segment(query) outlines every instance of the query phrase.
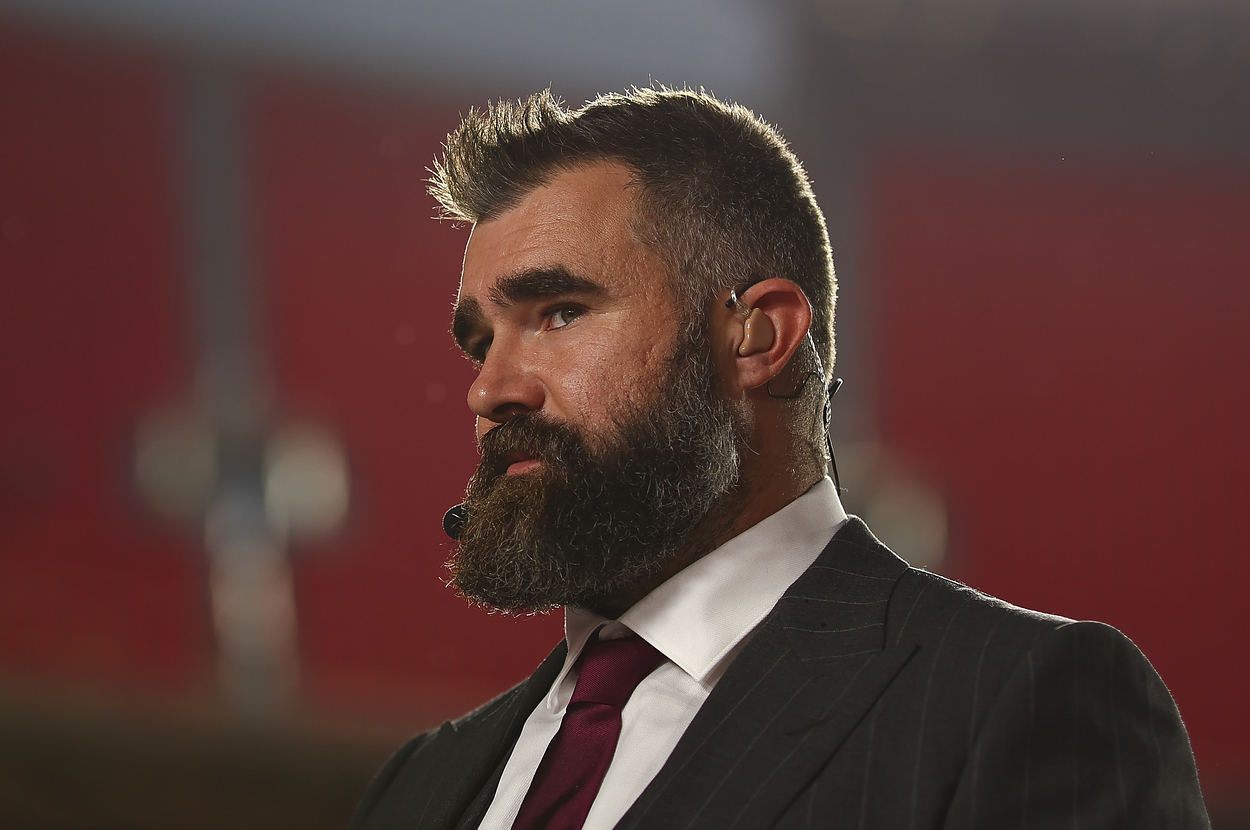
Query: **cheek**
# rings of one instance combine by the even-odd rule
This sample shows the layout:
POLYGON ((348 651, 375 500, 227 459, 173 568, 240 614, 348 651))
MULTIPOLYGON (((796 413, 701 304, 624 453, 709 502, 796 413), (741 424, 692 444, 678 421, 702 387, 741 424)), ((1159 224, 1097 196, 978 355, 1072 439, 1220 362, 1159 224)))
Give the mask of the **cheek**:
POLYGON ((606 337, 563 356, 556 366, 552 392, 553 409, 563 410, 553 414, 590 425, 611 423, 621 412, 639 401, 649 399, 655 392, 656 379, 663 373, 665 351, 657 345, 640 343, 619 337, 606 337))
POLYGON ((549 408, 553 416, 591 426, 608 424, 619 418, 623 411, 655 397, 657 381, 664 375, 678 336, 677 316, 672 300, 657 289, 635 294, 613 311, 588 321, 589 325, 572 332, 544 356, 549 408))
POLYGON ((564 356, 557 363, 552 374, 551 395, 553 407, 561 411, 553 414, 575 420, 593 423, 602 421, 615 410, 617 398, 623 392, 621 380, 622 361, 609 350, 601 347, 587 347, 564 356))

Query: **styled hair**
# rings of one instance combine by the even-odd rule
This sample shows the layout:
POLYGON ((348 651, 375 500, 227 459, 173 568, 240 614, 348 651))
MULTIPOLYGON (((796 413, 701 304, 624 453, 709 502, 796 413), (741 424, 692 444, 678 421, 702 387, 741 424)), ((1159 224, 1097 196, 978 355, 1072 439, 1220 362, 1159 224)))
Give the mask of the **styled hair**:
MULTIPOLYGON (((827 228, 804 170, 777 130, 740 105, 722 102, 708 93, 683 90, 636 88, 625 93, 603 95, 578 110, 569 110, 546 90, 518 102, 500 102, 470 113, 448 138, 442 160, 436 161, 430 188, 448 217, 476 223, 489 220, 517 206, 528 194, 565 171, 597 162, 618 162, 629 168, 640 195, 632 229, 668 266, 675 294, 690 309, 702 309, 716 291, 775 277, 792 280, 805 291, 813 310, 811 334, 828 379, 834 360, 833 322, 836 286, 827 228)), ((692 325, 705 325, 702 315, 689 315, 692 325)))

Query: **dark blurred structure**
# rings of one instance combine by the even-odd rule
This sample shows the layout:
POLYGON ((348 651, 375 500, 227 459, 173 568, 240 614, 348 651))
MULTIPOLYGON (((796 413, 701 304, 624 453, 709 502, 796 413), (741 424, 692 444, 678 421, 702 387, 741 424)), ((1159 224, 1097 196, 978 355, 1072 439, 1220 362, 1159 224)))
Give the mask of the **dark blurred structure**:
POLYGON ((321 2, 302 12, 285 2, 232 4, 0 2, 0 825, 31 828, 340 827, 374 768, 402 737, 472 707, 525 676, 561 635, 557 618, 507 619, 467 608, 443 586, 441 512, 457 501, 475 459, 463 397, 471 375, 445 336, 466 229, 437 223, 422 181, 442 138, 468 106, 549 83, 572 100, 629 83, 704 84, 780 123, 809 167, 830 222, 842 288, 836 428, 847 498, 901 554, 1018 604, 1116 624, 1144 648, 1171 687, 1188 724, 1217 828, 1250 827, 1250 720, 1243 704, 1250 622, 1237 612, 1250 564, 1236 506, 1247 494, 1250 340, 1250 6, 1174 0, 797 0, 780 7, 695 0, 621 13, 547 1, 528 18, 484 0, 461 10, 321 2))

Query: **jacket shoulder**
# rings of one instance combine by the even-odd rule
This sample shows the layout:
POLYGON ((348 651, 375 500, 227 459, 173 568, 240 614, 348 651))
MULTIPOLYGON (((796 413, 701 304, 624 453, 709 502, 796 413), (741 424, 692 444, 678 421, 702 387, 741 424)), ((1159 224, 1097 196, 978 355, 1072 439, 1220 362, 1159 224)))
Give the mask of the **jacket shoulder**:
POLYGON ((898 579, 891 596, 887 626, 887 642, 894 643, 909 640, 925 643, 957 639, 993 637, 1000 646, 1026 650, 1042 635, 1073 623, 1072 619, 1020 607, 940 575, 909 567, 898 579))
POLYGON ((1032 641, 1043 634, 1074 622, 1070 619, 1019 607, 932 572, 914 568, 878 540, 861 520, 852 516, 814 565, 812 571, 828 570, 828 574, 798 582, 795 586, 861 601, 876 600, 886 604, 885 646, 910 641, 929 648, 937 641, 979 639, 992 635, 1002 645, 1010 644, 1016 649, 1027 650, 1032 641))

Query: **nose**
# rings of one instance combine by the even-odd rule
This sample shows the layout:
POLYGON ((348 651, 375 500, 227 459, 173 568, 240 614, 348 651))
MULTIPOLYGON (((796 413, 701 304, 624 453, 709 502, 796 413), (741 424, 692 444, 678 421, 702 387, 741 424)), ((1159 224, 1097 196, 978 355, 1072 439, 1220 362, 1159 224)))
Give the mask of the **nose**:
POLYGON ((479 432, 491 427, 486 422, 502 424, 522 414, 540 409, 546 397, 543 386, 532 367, 528 367, 517 351, 496 340, 468 392, 468 406, 479 419, 479 432))

